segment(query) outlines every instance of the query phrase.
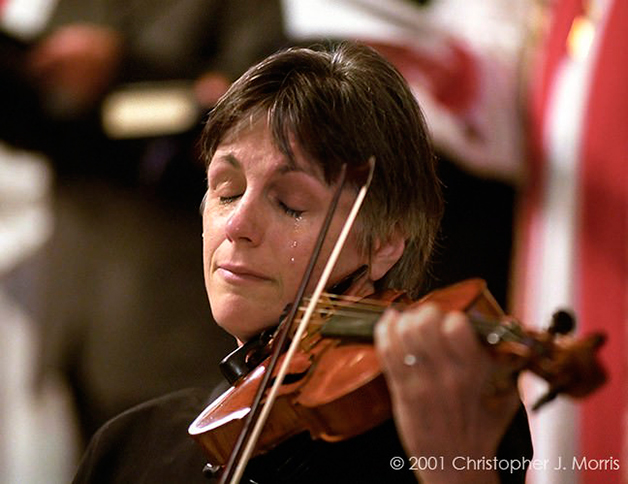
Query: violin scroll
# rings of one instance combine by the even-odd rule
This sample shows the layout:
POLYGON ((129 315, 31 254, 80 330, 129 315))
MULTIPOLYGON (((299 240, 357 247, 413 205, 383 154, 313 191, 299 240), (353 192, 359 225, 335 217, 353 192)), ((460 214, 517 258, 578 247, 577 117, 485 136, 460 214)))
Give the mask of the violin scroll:
POLYGON ((554 313, 550 326, 546 331, 531 330, 524 327, 513 318, 504 314, 486 288, 486 283, 479 279, 472 279, 438 290, 424 298, 425 300, 450 301, 449 291, 457 297, 462 294, 469 299, 466 312, 479 337, 505 366, 511 369, 511 374, 517 375, 524 370, 528 370, 545 380, 549 386, 548 391, 532 406, 533 410, 537 410, 560 394, 576 398, 586 397, 601 387, 607 380, 606 372, 596 356, 606 340, 606 335, 600 331, 578 339, 572 334, 575 328, 575 319, 569 311, 561 310, 554 313))
POLYGON ((532 357, 530 363, 530 370, 548 382, 549 387, 546 393, 533 405, 532 409, 537 410, 560 394, 564 394, 574 398, 584 398, 600 388, 607 380, 606 372, 597 359, 597 353, 606 341, 606 334, 599 332, 593 333, 581 339, 577 339, 570 335, 573 329, 566 333, 553 332, 551 325, 548 332, 539 334, 538 340, 546 348, 546 354, 541 357, 532 357))

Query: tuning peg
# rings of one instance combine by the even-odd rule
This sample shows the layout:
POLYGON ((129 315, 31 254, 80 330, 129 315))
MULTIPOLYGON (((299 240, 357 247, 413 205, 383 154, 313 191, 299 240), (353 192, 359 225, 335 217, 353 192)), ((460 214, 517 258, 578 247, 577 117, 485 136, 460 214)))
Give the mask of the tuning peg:
POLYGON ((570 311, 564 310, 558 310, 552 315, 552 319, 551 324, 548 330, 550 334, 567 334, 574 330, 575 326, 575 319, 573 315, 570 311))

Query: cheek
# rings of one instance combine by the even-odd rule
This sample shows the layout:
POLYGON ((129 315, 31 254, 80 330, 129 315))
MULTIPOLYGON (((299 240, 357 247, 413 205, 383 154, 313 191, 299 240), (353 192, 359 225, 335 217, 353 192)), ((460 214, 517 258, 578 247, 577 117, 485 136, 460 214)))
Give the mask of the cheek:
POLYGON ((210 228, 208 223, 204 221, 203 224, 202 242, 203 254, 203 260, 204 274, 207 282, 211 265, 214 255, 220 243, 219 237, 217 237, 217 232, 214 226, 210 228))
POLYGON ((350 264, 351 265, 367 263, 368 262, 368 258, 363 251, 359 249, 360 246, 359 241, 358 230, 354 228, 350 233, 345 245, 341 253, 340 258, 341 260, 350 264))
POLYGON ((293 292, 296 293, 296 290, 301 280, 309 259, 308 247, 305 247, 302 241, 295 238, 291 238, 288 243, 284 242, 275 246, 270 255, 272 262, 276 269, 276 275, 281 284, 282 289, 283 287, 284 298, 293 292))
MULTIPOLYGON (((277 234, 270 256, 276 269, 276 275, 281 282, 283 303, 284 304, 292 301, 301 283, 312 253, 315 241, 310 232, 313 231, 296 231, 291 233, 284 230, 281 234, 277 234)), ((320 276, 320 271, 316 270, 313 275, 311 281, 320 276)), ((321 253, 321 258, 326 258, 325 254, 321 253)), ((309 288, 315 287, 310 283, 309 288)), ((321 265, 317 264, 316 269, 321 265)))
MULTIPOLYGON (((306 294, 312 294, 317 286, 330 257, 334 242, 326 243, 322 249, 307 287, 306 294)), ((294 285, 297 289, 306 270, 313 249, 313 245, 309 251, 300 254, 300 259, 304 262, 298 265, 298 277, 295 275, 294 285)), ((345 274, 345 267, 346 263, 341 252, 340 258, 337 261, 325 286, 329 286, 337 281, 337 274, 345 274)), ((292 264, 294 267, 298 264, 292 264)))
POLYGON ((362 266, 369 264, 369 258, 358 249, 358 239, 355 235, 354 231, 352 230, 344 245, 330 277, 328 284, 328 286, 339 282, 362 266))
POLYGON ((211 244, 211 240, 208 240, 207 234, 203 234, 203 264, 205 283, 207 285, 209 281, 210 272, 211 264, 212 256, 213 258, 214 249, 211 244))

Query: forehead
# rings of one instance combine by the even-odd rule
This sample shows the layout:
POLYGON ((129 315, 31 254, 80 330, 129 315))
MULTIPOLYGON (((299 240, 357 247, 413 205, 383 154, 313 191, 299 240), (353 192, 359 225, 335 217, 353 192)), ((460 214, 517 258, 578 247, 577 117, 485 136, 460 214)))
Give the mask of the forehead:
POLYGON ((294 136, 290 135, 290 142, 289 151, 285 150, 273 134, 267 117, 258 114, 244 117, 228 130, 218 146, 210 161, 210 165, 217 157, 235 166, 240 166, 240 157, 245 156, 250 160, 267 160, 272 158, 278 170, 285 172, 303 172, 323 181, 324 179, 321 163, 308 156, 295 140, 294 136))

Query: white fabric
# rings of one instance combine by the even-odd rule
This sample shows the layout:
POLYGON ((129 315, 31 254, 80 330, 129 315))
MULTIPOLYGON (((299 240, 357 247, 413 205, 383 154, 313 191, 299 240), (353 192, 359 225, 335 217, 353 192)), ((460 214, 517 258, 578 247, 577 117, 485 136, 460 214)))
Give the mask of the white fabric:
POLYGON ((20 38, 29 39, 37 36, 45 27, 53 12, 58 0, 5 0, 6 3, 0 11, 0 28, 20 38))
POLYGON ((435 143, 439 149, 461 163, 463 167, 481 175, 510 180, 519 178, 522 165, 522 131, 518 100, 519 52, 523 43, 529 6, 528 0, 437 0, 425 8, 403 0, 283 0, 287 30, 294 38, 303 39, 325 36, 387 42, 410 48, 426 56, 446 62, 451 38, 466 47, 475 58, 479 89, 471 107, 463 113, 453 113, 437 102, 423 83, 408 79, 425 113, 435 143), (469 136, 470 125, 479 136, 469 136))
POLYGON ((14 272, 28 266, 28 276, 35 278, 39 275, 33 258, 47 241, 52 232, 52 217, 49 199, 51 176, 46 160, 40 156, 0 145, 0 484, 48 483, 53 484, 68 483, 73 473, 77 456, 75 428, 67 392, 59 383, 50 379, 36 392, 35 375, 36 359, 38 355, 37 322, 33 320, 33 308, 23 307, 24 302, 31 299, 32 284, 35 280, 26 280, 26 287, 20 287, 20 295, 8 290, 14 272))
MULTIPOLYGON (((528 301, 530 321, 544 327, 550 322, 552 313, 558 309, 576 307, 574 282, 576 278, 575 269, 576 246, 578 178, 582 139, 582 129, 585 118, 591 74, 597 51, 598 34, 587 56, 565 57, 554 74, 553 83, 550 89, 547 120, 543 135, 543 149, 546 154, 546 182, 541 209, 537 212, 531 228, 538 243, 534 246, 528 264, 528 287, 535 288, 528 301)), ((545 468, 529 471, 528 480, 535 484, 574 484, 579 482, 578 474, 572 465, 572 458, 579 456, 578 407, 571 400, 559 397, 557 401, 531 417, 532 432, 535 450, 535 459, 549 464, 545 468)), ((546 385, 535 382, 526 387, 526 400, 534 401, 544 392, 546 385)), ((603 26, 599 24, 598 35, 603 26)))

